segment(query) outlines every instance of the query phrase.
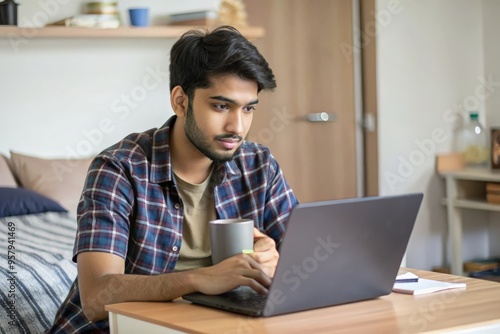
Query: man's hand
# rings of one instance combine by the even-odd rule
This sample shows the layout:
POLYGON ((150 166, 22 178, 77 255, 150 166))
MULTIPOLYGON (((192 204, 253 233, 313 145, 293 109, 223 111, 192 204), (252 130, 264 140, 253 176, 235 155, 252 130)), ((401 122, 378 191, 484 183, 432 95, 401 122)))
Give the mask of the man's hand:
POLYGON ((195 269, 190 272, 195 290, 207 294, 220 294, 231 290, 240 286, 248 286, 262 294, 267 294, 271 281, 270 277, 261 269, 261 265, 254 260, 250 255, 242 253, 226 259, 217 264, 212 266, 195 269))
POLYGON ((270 277, 274 276, 279 257, 279 254, 276 248, 276 244, 274 240, 261 232, 256 228, 254 228, 254 253, 250 255, 256 262, 260 264, 260 268, 270 277))
POLYGON ((271 279, 274 275, 279 257, 274 240, 261 232, 254 227, 254 252, 251 254, 239 254, 231 257, 213 266, 195 269, 190 272, 195 290, 207 294, 220 294, 244 285, 249 287, 262 294, 267 294, 271 283, 271 279))

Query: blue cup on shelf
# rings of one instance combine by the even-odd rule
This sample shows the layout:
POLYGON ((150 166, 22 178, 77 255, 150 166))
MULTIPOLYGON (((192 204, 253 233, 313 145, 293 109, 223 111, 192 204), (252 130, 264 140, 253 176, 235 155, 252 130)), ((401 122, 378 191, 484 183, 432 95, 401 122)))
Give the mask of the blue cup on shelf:
POLYGON ((129 11, 130 22, 132 26, 139 27, 144 27, 149 26, 149 8, 143 7, 139 7, 137 8, 131 8, 127 11, 129 11))

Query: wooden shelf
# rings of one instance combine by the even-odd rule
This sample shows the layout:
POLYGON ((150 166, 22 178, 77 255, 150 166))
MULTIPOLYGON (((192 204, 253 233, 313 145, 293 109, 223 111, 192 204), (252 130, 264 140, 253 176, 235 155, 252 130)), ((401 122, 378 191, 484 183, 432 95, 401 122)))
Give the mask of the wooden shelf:
POLYGON ((470 169, 472 168, 459 171, 438 173, 445 179, 446 191, 446 198, 442 199, 441 203, 445 205, 447 210, 448 238, 451 245, 451 273, 457 275, 463 275, 462 241, 463 243, 462 209, 467 209, 478 210, 488 212, 500 212, 500 204, 490 203, 486 201, 487 194, 486 187, 486 183, 491 182, 500 182, 500 171, 496 170, 482 169, 470 169))
MULTIPOLYGON (((495 204, 489 203, 484 200, 478 199, 454 199, 453 202, 453 206, 457 208, 469 209, 489 211, 500 212, 500 204, 495 204)), ((447 205, 447 199, 445 198, 441 200, 441 204, 446 205, 447 205)))
MULTIPOLYGON (((41 28, 22 28, 11 26, 0 26, 0 38, 13 38, 17 37, 34 38, 177 38, 187 31, 193 29, 201 27, 189 26, 154 26, 142 28, 130 27, 122 27, 114 29, 96 29, 58 26, 49 26, 41 28)), ((259 27, 243 27, 238 29, 247 39, 254 39, 263 37, 265 33, 263 28, 259 27)), ((209 30, 215 27, 207 27, 209 30)))
POLYGON ((466 169, 461 171, 447 172, 441 172, 440 175, 444 177, 450 176, 456 179, 463 180, 481 181, 490 182, 500 182, 500 170, 478 169, 466 169))

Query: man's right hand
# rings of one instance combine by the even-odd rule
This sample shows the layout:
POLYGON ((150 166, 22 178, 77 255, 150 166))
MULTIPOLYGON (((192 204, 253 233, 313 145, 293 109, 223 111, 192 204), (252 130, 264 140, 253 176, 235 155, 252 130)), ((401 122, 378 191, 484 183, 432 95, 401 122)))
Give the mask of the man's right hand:
POLYGON ((168 273, 159 275, 144 275, 124 274, 125 263, 123 259, 116 255, 100 252, 86 252, 78 254, 78 279, 83 311, 89 320, 96 321, 107 318, 108 315, 104 308, 107 304, 135 301, 157 301, 172 300, 185 294, 197 291, 207 294, 218 294, 226 292, 243 285, 249 286, 261 294, 267 294, 271 281, 270 277, 264 273, 260 264, 247 254, 239 254, 225 260, 216 265, 192 270, 168 273))
POLYGON ((191 272, 194 288, 201 293, 213 295, 224 293, 240 286, 249 286, 260 294, 268 294, 268 288, 271 283, 271 278, 265 274, 260 265, 251 256, 242 253, 231 257, 213 266, 196 269, 191 272))

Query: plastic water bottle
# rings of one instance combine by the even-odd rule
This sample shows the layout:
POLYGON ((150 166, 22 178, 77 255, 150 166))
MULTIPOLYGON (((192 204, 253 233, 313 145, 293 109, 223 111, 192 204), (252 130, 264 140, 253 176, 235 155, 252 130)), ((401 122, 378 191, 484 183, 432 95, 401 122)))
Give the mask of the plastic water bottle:
POLYGON ((475 167, 484 168, 488 167, 489 157, 489 142, 487 133, 484 128, 480 123, 478 117, 478 112, 472 111, 469 115, 469 122, 463 126, 459 142, 459 148, 460 152, 463 156, 466 167, 470 167, 475 168, 475 167))

